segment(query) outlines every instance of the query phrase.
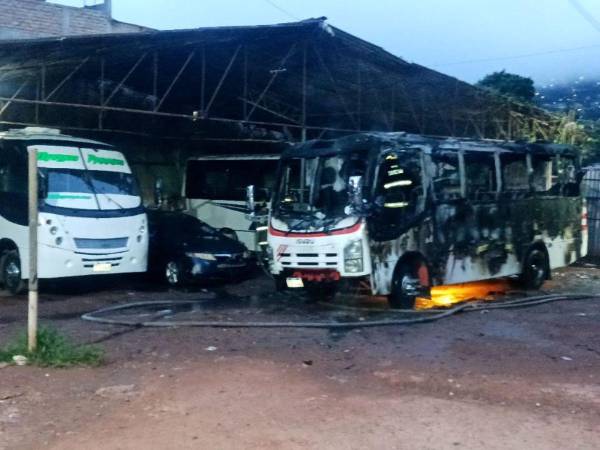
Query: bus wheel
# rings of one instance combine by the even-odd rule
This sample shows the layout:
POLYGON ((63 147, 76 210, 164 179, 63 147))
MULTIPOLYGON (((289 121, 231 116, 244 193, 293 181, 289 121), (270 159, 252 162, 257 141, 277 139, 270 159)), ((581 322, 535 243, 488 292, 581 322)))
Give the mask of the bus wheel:
POLYGON ((395 309, 414 309, 417 297, 422 293, 423 287, 419 277, 419 267, 423 264, 421 263, 415 267, 411 265, 405 265, 399 268, 394 275, 392 282, 392 289, 391 293, 388 297, 388 302, 391 307, 395 309))
POLYGON ((532 249, 527 255, 524 261, 523 270, 521 276, 521 283, 528 289, 539 289, 548 278, 549 272, 549 264, 547 256, 543 250, 537 249, 532 249))
POLYGON ((173 287, 179 287, 183 284, 184 276, 181 265, 179 262, 171 260, 166 263, 164 272, 165 280, 167 284, 173 287))
POLYGON ((23 293, 26 289, 26 282, 22 279, 20 258, 17 251, 13 250, 8 252, 3 256, 1 265, 2 275, 5 287, 11 294, 16 295, 23 293))

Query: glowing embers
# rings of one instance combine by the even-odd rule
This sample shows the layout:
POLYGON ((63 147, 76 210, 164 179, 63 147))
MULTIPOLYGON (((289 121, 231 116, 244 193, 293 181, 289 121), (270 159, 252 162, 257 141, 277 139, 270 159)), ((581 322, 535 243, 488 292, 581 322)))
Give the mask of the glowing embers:
POLYGON ((489 301, 494 300, 496 295, 506 294, 512 287, 510 281, 506 279, 499 279, 444 286, 436 286, 431 289, 431 298, 417 298, 416 309, 429 309, 443 307, 448 307, 452 305, 470 300, 482 300, 489 301))

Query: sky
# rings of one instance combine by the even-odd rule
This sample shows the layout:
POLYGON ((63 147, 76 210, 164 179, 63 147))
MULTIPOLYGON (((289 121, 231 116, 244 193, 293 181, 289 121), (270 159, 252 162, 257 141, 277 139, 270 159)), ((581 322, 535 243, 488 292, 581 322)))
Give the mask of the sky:
MULTIPOLYGON (((271 24, 324 16, 335 26, 382 47, 388 51, 409 61, 427 66, 469 82, 475 82, 490 72, 504 69, 510 72, 531 77, 540 85, 582 77, 600 79, 600 1, 595 0, 235 0, 113 0, 113 14, 115 19, 161 29, 193 28, 214 26, 271 24)), ((101 2, 97 0, 52 0, 52 2, 76 6, 101 2)))

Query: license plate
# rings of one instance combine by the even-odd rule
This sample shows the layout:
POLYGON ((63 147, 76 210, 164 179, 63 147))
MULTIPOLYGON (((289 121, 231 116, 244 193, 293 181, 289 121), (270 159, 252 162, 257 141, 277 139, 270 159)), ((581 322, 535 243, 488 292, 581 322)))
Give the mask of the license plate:
POLYGON ((303 288, 304 284, 302 278, 287 278, 286 283, 287 281, 287 287, 290 288, 294 289, 303 288))
POLYGON ((95 272, 110 272, 112 269, 112 265, 109 263, 96 263, 95 265, 94 263, 93 270, 95 272))

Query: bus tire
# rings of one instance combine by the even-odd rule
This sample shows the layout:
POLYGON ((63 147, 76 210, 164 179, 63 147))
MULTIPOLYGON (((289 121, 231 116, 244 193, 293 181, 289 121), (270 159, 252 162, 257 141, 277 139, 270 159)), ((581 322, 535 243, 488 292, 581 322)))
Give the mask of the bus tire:
POLYGON ((539 248, 532 248, 524 259, 522 272, 520 278, 521 283, 525 288, 535 290, 539 289, 548 278, 550 272, 548 256, 544 250, 539 248))
POLYGON ((388 302, 391 308, 396 309, 414 309, 417 297, 421 295, 429 295, 425 292, 430 281, 426 280, 422 283, 420 280, 420 273, 422 268, 426 278, 428 278, 428 270, 424 261, 418 259, 413 261, 408 261, 400 265, 395 271, 392 281, 392 287, 390 295, 388 297, 388 302))
POLYGON ((11 294, 16 295, 22 294, 26 291, 27 285, 26 281, 22 279, 21 268, 21 263, 18 252, 15 250, 10 250, 4 254, 1 260, 1 270, 4 286, 11 294))

